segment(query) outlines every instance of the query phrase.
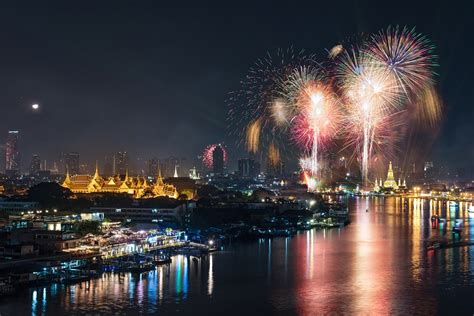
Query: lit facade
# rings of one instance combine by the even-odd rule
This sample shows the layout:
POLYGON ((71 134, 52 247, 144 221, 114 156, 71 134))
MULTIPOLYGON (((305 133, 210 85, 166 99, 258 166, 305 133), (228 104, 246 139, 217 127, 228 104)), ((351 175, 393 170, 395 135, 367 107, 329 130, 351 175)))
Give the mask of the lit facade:
POLYGON ((400 178, 397 183, 395 179, 392 166, 392 162, 390 162, 389 165, 386 179, 384 182, 381 177, 379 180, 375 179, 374 191, 378 192, 384 189, 389 189, 396 190, 406 188, 406 181, 404 180, 402 185, 400 178))
POLYGON ((155 183, 149 184, 145 177, 130 177, 127 170, 124 178, 122 179, 119 175, 109 177, 106 179, 100 176, 98 166, 93 176, 87 174, 83 175, 72 175, 71 177, 68 171, 62 186, 69 189, 74 193, 126 193, 132 195, 137 198, 148 197, 157 197, 164 196, 172 198, 176 198, 179 196, 175 186, 164 183, 160 171, 155 183))

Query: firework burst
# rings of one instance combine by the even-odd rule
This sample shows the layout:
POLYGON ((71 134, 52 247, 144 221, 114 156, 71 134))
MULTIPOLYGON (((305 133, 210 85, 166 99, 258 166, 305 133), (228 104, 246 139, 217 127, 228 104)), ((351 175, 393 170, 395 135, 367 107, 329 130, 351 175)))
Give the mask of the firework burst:
POLYGON ((202 161, 204 166, 209 169, 212 169, 214 164, 214 154, 215 150, 219 148, 222 150, 223 154, 223 158, 224 162, 227 162, 228 156, 227 150, 223 144, 211 144, 206 147, 203 152, 202 157, 202 161))
POLYGON ((324 83, 324 74, 320 68, 299 67, 290 77, 287 86, 289 90, 287 95, 294 105, 294 109, 295 114, 292 120, 292 139, 299 145, 310 155, 309 164, 305 163, 301 165, 302 168, 310 171, 310 176, 317 179, 319 168, 319 152, 324 145, 337 134, 339 123, 339 101, 329 85, 324 83))
POLYGON ((291 48, 284 50, 278 50, 275 55, 268 53, 266 57, 258 60, 254 66, 250 68, 245 80, 241 84, 241 90, 231 93, 228 101, 230 108, 228 117, 231 134, 236 134, 240 140, 245 140, 246 149, 250 152, 255 153, 261 149, 264 150, 269 148, 270 144, 277 144, 279 148, 284 148, 287 140, 287 132, 292 116, 291 107, 286 101, 284 93, 284 83, 295 68, 301 65, 314 64, 315 60, 314 55, 307 55, 302 51, 296 52, 291 48))
POLYGON ((367 188, 371 164, 383 165, 383 160, 394 158, 392 154, 413 123, 434 127, 439 122, 441 114, 441 102, 434 87, 434 69, 436 65, 436 56, 432 54, 433 47, 426 37, 408 28, 390 27, 373 35, 360 38, 356 46, 338 45, 327 51, 329 60, 322 64, 317 62, 313 55, 305 55, 302 51, 295 53, 292 49, 280 50, 274 55, 268 54, 265 59, 260 59, 250 70, 239 91, 232 93, 228 101, 231 107, 228 118, 231 131, 236 134, 241 142, 245 142, 247 150, 252 153, 260 152, 266 155, 270 164, 278 162, 285 154, 285 144, 296 144, 302 149, 300 164, 304 172, 308 187, 313 187, 321 179, 319 173, 322 165, 319 161, 321 154, 334 139, 344 138, 342 150, 352 150, 354 159, 359 162, 365 188, 367 188))
POLYGON ((396 27, 390 27, 373 35, 366 48, 367 53, 378 66, 385 67, 396 77, 397 81, 401 88, 407 95, 411 93, 416 93, 422 90, 428 85, 433 84, 433 69, 436 64, 436 56, 432 54, 433 46, 426 37, 418 33, 416 33, 414 29, 402 28, 396 27))
MULTIPOLYGON (((356 149, 360 156, 362 174, 365 188, 367 187, 371 156, 373 151, 374 139, 376 139, 378 131, 382 121, 388 116, 401 110, 402 101, 401 96, 401 92, 395 76, 386 68, 374 62, 372 58, 363 51, 353 49, 349 52, 347 52, 341 57, 337 71, 341 83, 342 93, 345 98, 346 120, 348 127, 346 130, 351 134, 355 134, 356 145, 356 149)), ((351 141, 355 138, 347 138, 351 141)))

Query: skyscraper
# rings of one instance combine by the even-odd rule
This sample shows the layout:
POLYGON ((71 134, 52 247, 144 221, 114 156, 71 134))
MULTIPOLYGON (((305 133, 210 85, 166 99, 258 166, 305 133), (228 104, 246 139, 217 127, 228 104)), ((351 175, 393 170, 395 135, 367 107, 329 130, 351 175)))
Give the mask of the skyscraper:
POLYGON ((110 176, 114 175, 113 165, 114 163, 113 155, 107 155, 106 157, 105 155, 103 173, 106 176, 110 176))
POLYGON ((80 174, 79 154, 78 152, 70 152, 65 155, 65 161, 66 167, 70 175, 75 175, 80 174))
POLYGON ((34 154, 32 157, 32 159, 30 164, 30 168, 29 172, 30 176, 34 176, 38 174, 41 169, 41 160, 39 155, 38 154, 34 154))
POLYGON ((248 158, 243 158, 238 160, 238 175, 245 178, 248 177, 250 178, 255 177, 259 174, 260 170, 260 164, 256 161, 254 159, 248 158))
POLYGON ((212 162, 213 172, 216 174, 223 174, 224 170, 224 151, 222 147, 221 146, 217 146, 214 150, 212 154, 213 158, 212 162))
POLYGON ((19 131, 9 131, 6 143, 6 165, 5 170, 6 174, 10 176, 17 175, 20 170, 20 160, 19 143, 18 145, 19 139, 19 131))
POLYGON ((118 174, 122 175, 126 174, 127 171, 129 167, 129 159, 128 155, 126 151, 120 151, 122 152, 117 152, 115 156, 115 173, 118 174))
POLYGON ((154 158, 153 158, 149 160, 148 161, 148 169, 147 176, 155 177, 157 175, 159 162, 158 159, 154 158))

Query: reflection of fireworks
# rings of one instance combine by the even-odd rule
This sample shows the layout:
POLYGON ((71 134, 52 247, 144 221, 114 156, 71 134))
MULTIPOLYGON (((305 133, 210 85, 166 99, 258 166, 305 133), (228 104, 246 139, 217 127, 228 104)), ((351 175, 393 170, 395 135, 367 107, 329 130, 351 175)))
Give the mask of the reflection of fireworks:
POLYGON ((211 144, 206 147, 202 155, 202 159, 204 166, 210 169, 212 169, 213 165, 213 161, 214 151, 218 148, 222 149, 224 162, 226 162, 228 158, 228 156, 227 152, 225 148, 226 147, 221 144, 211 144))
POLYGON ((368 46, 367 52, 374 61, 379 65, 387 68, 396 76, 398 83, 405 93, 418 91, 432 83, 432 69, 435 63, 435 56, 431 54, 433 47, 425 37, 405 27, 401 30, 398 26, 394 28, 390 27, 386 30, 381 31, 373 36, 368 46))

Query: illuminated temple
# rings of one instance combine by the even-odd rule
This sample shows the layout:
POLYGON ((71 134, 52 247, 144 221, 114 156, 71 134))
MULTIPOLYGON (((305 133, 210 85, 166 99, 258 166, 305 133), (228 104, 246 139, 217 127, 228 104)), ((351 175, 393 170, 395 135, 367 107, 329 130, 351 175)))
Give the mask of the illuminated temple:
POLYGON ((159 197, 164 196, 172 198, 178 198, 178 191, 174 185, 164 183, 159 169, 155 183, 149 184, 145 177, 130 177, 127 170, 125 177, 123 178, 119 176, 112 176, 107 179, 105 179, 100 176, 98 166, 96 168, 94 176, 88 175, 74 175, 70 176, 68 170, 62 186, 69 189, 74 193, 126 193, 132 195, 137 198, 146 197, 159 197))
POLYGON ((375 179, 374 191, 378 192, 384 189, 391 189, 396 190, 406 188, 406 181, 404 180, 402 185, 400 178, 398 181, 398 184, 396 180, 395 180, 392 166, 392 162, 390 162, 388 168, 387 177, 385 181, 383 181, 381 177, 378 181, 378 179, 375 179))

